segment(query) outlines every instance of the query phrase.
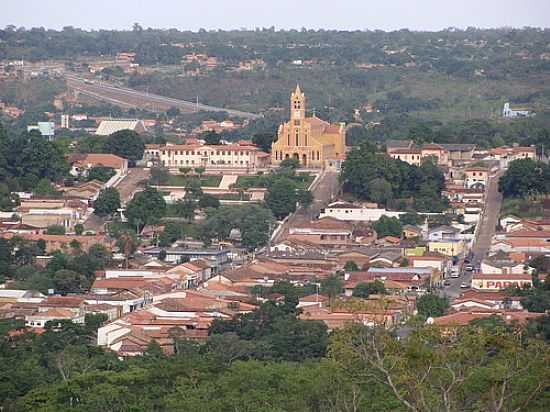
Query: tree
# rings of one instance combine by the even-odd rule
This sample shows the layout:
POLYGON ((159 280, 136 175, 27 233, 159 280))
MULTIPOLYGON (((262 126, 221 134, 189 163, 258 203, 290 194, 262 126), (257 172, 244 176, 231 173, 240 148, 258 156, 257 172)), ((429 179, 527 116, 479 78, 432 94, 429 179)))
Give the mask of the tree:
POLYGON ((379 220, 375 222, 373 226, 379 238, 384 238, 382 237, 390 236, 401 237, 402 226, 398 218, 394 217, 390 217, 383 215, 379 220))
POLYGON ((0 182, 0 211, 12 211, 15 207, 19 205, 19 198, 16 194, 12 193, 6 184, 0 182))
POLYGON ((288 169, 294 171, 299 168, 299 160, 295 158, 287 158, 280 162, 279 168, 284 169, 288 169))
POLYGON ((341 294, 343 290, 343 282, 341 278, 338 274, 333 274, 326 278, 321 281, 321 293, 328 296, 331 303, 335 300, 335 298, 341 294))
POLYGON ((121 207, 120 194, 116 188, 110 187, 101 190, 97 198, 93 203, 94 212, 97 216, 104 217, 109 216, 115 213, 121 207))
POLYGON ((417 306, 418 314, 424 318, 441 316, 445 314, 449 307, 449 302, 447 297, 441 297, 435 294, 430 293, 423 295, 417 299, 417 306))
POLYGON ((121 130, 110 135, 105 142, 104 147, 105 151, 127 159, 133 161, 142 160, 145 147, 143 139, 139 134, 131 130, 121 130))
POLYGON ((182 217, 188 221, 192 221, 194 219, 195 213, 197 206, 196 202, 193 199, 186 198, 177 200, 173 207, 173 209, 178 217, 182 217))
POLYGON ((499 190, 506 197, 523 197, 528 195, 546 193, 550 192, 550 186, 549 182, 550 174, 550 166, 541 162, 536 162, 531 159, 519 159, 511 162, 505 174, 499 180, 499 190))
POLYGON ((354 261, 347 261, 344 266, 344 270, 347 272, 358 271, 359 269, 357 265, 354 261))
POLYGON ((301 189, 296 192, 297 193, 296 197, 299 204, 303 207, 307 209, 313 204, 313 202, 314 198, 312 193, 309 190, 301 189))
POLYGON ((209 193, 204 193, 200 198, 198 203, 200 208, 202 209, 211 208, 216 208, 220 207, 220 202, 218 198, 216 196, 208 194, 209 193))
POLYGON ((199 176, 199 180, 202 176, 202 173, 203 175, 206 169, 204 168, 206 167, 201 167, 203 166, 194 168, 195 173, 199 176))
POLYGON ((200 137, 205 140, 206 144, 211 145, 220 145, 221 135, 214 131, 206 131, 201 134, 200 137))
POLYGON ((170 117, 176 117, 180 115, 181 113, 180 109, 172 106, 166 111, 166 115, 170 117))
POLYGON ((393 199, 393 195, 392 186, 386 179, 382 178, 377 178, 369 181, 369 198, 376 203, 381 205, 385 205, 389 203, 393 199))
POLYGON ((89 169, 87 175, 87 181, 96 180, 103 182, 106 182, 114 176, 116 172, 112 167, 99 166, 95 166, 89 169))
POLYGON ((424 216, 417 213, 404 213, 399 216, 399 219, 402 225, 411 225, 415 226, 419 225, 424 224, 425 220, 424 216))
POLYGON ((149 170, 151 175, 150 180, 151 184, 156 185, 163 185, 167 184, 170 178, 170 174, 168 169, 164 167, 153 167, 149 170))
POLYGON ((47 227, 46 232, 49 235, 64 235, 65 233, 65 227, 61 225, 52 225, 47 227))
POLYGON ((360 282, 353 288, 352 295, 354 297, 363 298, 367 298, 373 294, 377 295, 382 294, 386 294, 387 292, 382 281, 377 280, 373 282, 360 282))
POLYGON ((258 133, 253 135, 252 139, 252 143, 257 146, 263 151, 265 152, 269 152, 271 151, 271 147, 274 139, 275 134, 273 133, 258 133))
POLYGON ((84 227, 81 223, 77 223, 76 225, 75 223, 74 230, 76 235, 82 235, 84 231, 84 227))
POLYGON ((283 177, 276 180, 268 190, 265 201, 267 205, 278 219, 281 219, 292 213, 296 210, 296 194, 295 185, 293 181, 285 177, 283 177))
POLYGON ((137 227, 146 224, 156 224, 165 215, 166 205, 162 194, 152 187, 146 187, 144 191, 136 193, 133 198, 128 204, 125 213, 129 222, 137 227))

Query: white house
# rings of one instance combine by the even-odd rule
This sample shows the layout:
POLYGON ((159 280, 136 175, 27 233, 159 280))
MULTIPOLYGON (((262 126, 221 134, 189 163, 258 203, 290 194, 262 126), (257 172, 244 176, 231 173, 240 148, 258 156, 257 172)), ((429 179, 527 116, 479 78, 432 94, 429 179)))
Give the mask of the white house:
POLYGON ((393 217, 397 218, 406 212, 400 212, 388 211, 385 209, 374 207, 370 207, 341 201, 337 201, 328 205, 326 208, 321 211, 320 218, 329 217, 340 220, 349 221, 378 221, 382 216, 393 217))

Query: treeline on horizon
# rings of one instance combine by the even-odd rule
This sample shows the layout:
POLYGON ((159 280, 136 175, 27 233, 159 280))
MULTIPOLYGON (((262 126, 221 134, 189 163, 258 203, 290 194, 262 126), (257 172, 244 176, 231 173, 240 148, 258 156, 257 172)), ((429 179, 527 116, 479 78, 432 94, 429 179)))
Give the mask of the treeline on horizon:
POLYGON ((79 55, 91 56, 114 55, 119 52, 136 52, 136 62, 143 64, 178 64, 183 54, 195 51, 218 57, 230 64, 246 59, 261 58, 268 64, 303 59, 309 59, 336 64, 362 63, 403 65, 411 62, 451 74, 460 73, 464 76, 470 76, 477 70, 482 69, 488 72, 488 76, 502 76, 501 69, 503 65, 515 73, 544 71, 550 69, 550 61, 537 58, 546 51, 550 36, 550 30, 533 28, 515 29, 449 29, 437 32, 423 32, 404 30, 390 32, 376 31, 298 30, 277 31, 273 28, 250 30, 200 30, 196 32, 175 30, 145 29, 136 23, 132 30, 120 31, 109 30, 87 31, 69 26, 60 31, 41 28, 24 29, 9 25, 0 31, 0 58, 39 60, 50 58, 73 58, 79 55), (536 56, 536 60, 524 60, 521 52, 527 52, 536 56), (514 61, 516 65, 508 66, 508 60, 514 61))

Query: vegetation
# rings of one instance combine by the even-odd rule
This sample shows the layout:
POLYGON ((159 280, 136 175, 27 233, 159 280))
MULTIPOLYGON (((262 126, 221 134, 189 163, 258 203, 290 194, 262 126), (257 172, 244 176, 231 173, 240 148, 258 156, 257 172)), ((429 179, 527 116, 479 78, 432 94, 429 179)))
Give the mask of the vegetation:
POLYGON ((221 206, 216 209, 207 209, 207 219, 201 224, 199 236, 204 243, 210 244, 213 239, 222 240, 229 239, 232 230, 235 229, 239 231, 242 245, 249 250, 252 251, 266 244, 269 238, 271 225, 273 221, 273 217, 270 210, 256 204, 241 206, 221 206))
POLYGON ((371 295, 387 294, 387 292, 382 281, 377 280, 375 281, 366 283, 364 282, 359 282, 353 289, 352 296, 359 298, 367 298, 371 295))
POLYGON ((121 207, 120 194, 116 188, 110 187, 112 188, 106 188, 101 190, 97 198, 93 203, 94 213, 100 217, 104 217, 112 215, 121 207))
POLYGON ((447 297, 441 297, 435 294, 429 294, 423 295, 417 299, 417 306, 418 314, 424 318, 441 316, 445 314, 449 307, 449 301, 447 297))
POLYGON ((0 177, 3 183, 12 191, 32 190, 45 184, 49 186, 49 182, 58 180, 65 176, 68 171, 68 165, 59 147, 45 139, 35 132, 25 133, 19 136, 9 136, 0 123, 0 177))
POLYGON ((114 169, 110 167, 100 166, 95 166, 88 170, 87 177, 88 181, 94 180, 98 180, 102 182, 106 182, 113 177, 116 173, 114 169))
POLYGON ((375 146, 364 142, 360 147, 352 150, 348 155, 342 166, 341 180, 345 191, 360 199, 372 200, 385 207, 423 211, 439 212, 445 209, 446 203, 441 197, 441 191, 444 185, 444 175, 430 159, 426 159, 420 167, 408 164, 399 160, 391 158, 385 154, 377 153, 375 146))
POLYGON ((144 147, 145 149, 143 138, 135 132, 130 130, 121 130, 110 135, 106 140, 103 147, 106 153, 111 153, 129 160, 132 161, 137 161, 143 159, 144 147))
POLYGON ((162 217, 164 217, 166 209, 166 204, 160 192, 151 187, 146 187, 144 191, 136 193, 131 201, 127 205, 125 214, 128 219, 129 223, 133 225, 138 229, 144 225, 158 223, 162 217))
POLYGON ((373 224, 373 227, 376 232, 378 237, 381 238, 388 236, 392 236, 394 237, 401 238, 402 225, 399 219, 394 217, 383 216, 373 224))
POLYGON ((511 162, 507 171, 499 180, 499 189, 505 197, 524 197, 532 195, 537 195, 550 193, 550 166, 546 163, 534 161, 530 159, 521 159, 511 162))
MULTIPOLYGON (((327 338, 326 326, 319 322, 297 320, 292 305, 268 302, 255 312, 240 316, 236 321, 214 321, 208 343, 201 345, 175 338, 174 344, 175 356, 165 357, 157 344, 150 344, 143 356, 124 360, 93 345, 94 333, 103 317, 87 316, 85 325, 63 321, 49 324, 42 335, 25 334, 8 339, 2 336, 0 375, 7 377, 0 386, 1 405, 7 410, 21 411, 110 410, 206 411, 212 410, 345 411, 354 409, 363 411, 494 410, 494 404, 502 404, 504 410, 544 411, 548 401, 549 370, 545 367, 549 359, 549 347, 532 335, 520 337, 506 326, 484 324, 462 328, 456 337, 450 339, 432 327, 421 327, 404 340, 395 340, 388 331, 356 326, 337 331, 327 338)), ((4 330, 17 326, 6 324, 4 330)))

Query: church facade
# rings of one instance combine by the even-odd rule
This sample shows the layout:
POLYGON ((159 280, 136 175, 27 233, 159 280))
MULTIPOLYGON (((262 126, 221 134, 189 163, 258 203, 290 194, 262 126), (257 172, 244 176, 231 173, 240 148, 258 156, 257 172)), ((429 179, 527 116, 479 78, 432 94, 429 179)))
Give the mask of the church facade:
POLYGON ((344 160, 346 151, 345 142, 345 123, 331 124, 315 116, 306 117, 306 100, 305 95, 298 85, 296 89, 290 96, 290 120, 280 125, 278 131, 277 141, 272 144, 271 159, 273 165, 280 164, 284 159, 293 158, 299 160, 301 167, 323 168, 329 161, 344 160))

